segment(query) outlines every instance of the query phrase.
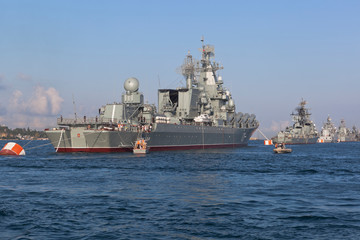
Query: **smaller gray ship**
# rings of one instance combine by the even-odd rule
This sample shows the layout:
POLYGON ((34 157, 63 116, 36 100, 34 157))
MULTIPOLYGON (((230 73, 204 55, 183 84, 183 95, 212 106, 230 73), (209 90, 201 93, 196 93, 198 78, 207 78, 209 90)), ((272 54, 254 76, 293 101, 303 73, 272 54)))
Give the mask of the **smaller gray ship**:
POLYGON ((293 126, 288 126, 284 131, 280 131, 276 136, 272 138, 273 143, 296 144, 316 144, 318 137, 318 133, 315 126, 314 122, 310 120, 310 116, 309 109, 304 106, 308 103, 306 101, 302 100, 299 105, 296 109, 296 113, 291 114, 293 122, 294 122, 293 126))
POLYGON ((353 126, 352 130, 346 127, 345 121, 346 120, 342 119, 340 125, 338 129, 338 136, 337 141, 340 142, 351 142, 358 141, 360 140, 360 136, 359 131, 356 127, 357 126, 353 126))
POLYGON ((327 122, 324 123, 321 131, 320 136, 318 140, 319 143, 332 143, 337 141, 337 129, 336 127, 329 116, 328 115, 327 122))
POLYGON ((352 129, 351 133, 354 139, 354 141, 360 141, 360 133, 356 126, 354 125, 352 129))

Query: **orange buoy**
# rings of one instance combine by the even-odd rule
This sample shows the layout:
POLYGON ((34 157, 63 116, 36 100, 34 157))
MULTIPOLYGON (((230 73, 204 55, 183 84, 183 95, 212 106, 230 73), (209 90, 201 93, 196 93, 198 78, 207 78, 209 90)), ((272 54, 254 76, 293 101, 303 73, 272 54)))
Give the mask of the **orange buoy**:
POLYGON ((272 145, 273 144, 272 140, 264 140, 264 145, 272 145))
POLYGON ((0 152, 0 155, 25 155, 25 151, 19 144, 12 142, 10 142, 6 144, 0 152))

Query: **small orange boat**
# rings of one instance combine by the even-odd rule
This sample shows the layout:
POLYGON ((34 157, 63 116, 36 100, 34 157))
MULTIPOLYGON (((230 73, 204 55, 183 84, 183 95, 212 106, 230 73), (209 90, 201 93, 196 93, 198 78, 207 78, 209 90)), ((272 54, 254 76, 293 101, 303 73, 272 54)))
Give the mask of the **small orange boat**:
POLYGON ((286 153, 291 153, 292 151, 292 149, 287 148, 286 149, 285 144, 281 144, 281 143, 279 144, 275 144, 275 149, 273 149, 274 153, 279 153, 277 154, 286 153))
POLYGON ((135 154, 145 154, 149 152, 149 147, 148 147, 146 142, 143 138, 136 140, 134 145, 133 152, 135 154))

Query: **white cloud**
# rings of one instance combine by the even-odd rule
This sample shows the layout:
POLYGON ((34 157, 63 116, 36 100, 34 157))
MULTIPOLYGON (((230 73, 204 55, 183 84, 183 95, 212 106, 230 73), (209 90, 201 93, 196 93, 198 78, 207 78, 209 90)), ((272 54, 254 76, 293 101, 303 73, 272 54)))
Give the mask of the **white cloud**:
POLYGON ((24 128, 30 126, 27 124, 29 117, 23 114, 19 113, 11 113, 6 116, 7 121, 6 125, 7 125, 11 128, 24 128))
POLYGON ((5 79, 4 75, 1 75, 0 73, 0 90, 5 90, 6 88, 6 86, 3 82, 4 78, 5 79))
POLYGON ((61 111, 62 102, 65 101, 60 96, 58 91, 52 87, 46 89, 42 86, 36 86, 30 94, 30 96, 28 96, 19 90, 15 90, 9 100, 9 103, 7 109, 7 114, 3 116, 3 122, 6 118, 7 121, 6 124, 13 128, 18 127, 25 127, 38 128, 38 129, 47 127, 53 124, 56 120, 55 115, 61 111))
POLYGON ((48 118, 40 117, 32 117, 29 122, 28 125, 32 127, 30 128, 43 129, 49 126, 50 125, 52 125, 55 119, 51 117, 52 118, 46 117, 48 118))
POLYGON ((261 125, 260 128, 261 131, 269 138, 270 138, 275 135, 280 131, 285 129, 288 126, 290 126, 290 122, 288 121, 272 121, 270 126, 265 126, 261 125))
POLYGON ((12 112, 21 113, 26 113, 36 115, 54 115, 59 113, 61 109, 61 105, 64 100, 60 96, 57 90, 51 87, 47 89, 41 86, 37 86, 32 93, 30 99, 26 100, 23 93, 19 90, 15 90, 9 102, 12 112))
POLYGON ((288 121, 281 121, 277 122, 273 121, 272 122, 271 126, 269 130, 276 132, 283 130, 288 126, 290 125, 290 122, 288 121))
POLYGON ((47 115, 49 112, 48 102, 48 98, 46 92, 46 91, 43 87, 39 86, 37 86, 34 91, 32 96, 29 101, 26 105, 26 110, 30 113, 43 115, 47 115))
POLYGON ((51 104, 50 103, 51 109, 51 113, 54 115, 59 113, 61 109, 61 105, 64 100, 65 99, 61 98, 57 90, 56 89, 51 87, 47 91, 46 89, 46 93, 51 104))
POLYGON ((29 75, 24 74, 22 73, 18 73, 17 76, 18 79, 25 81, 31 81, 32 79, 33 78, 29 75))
POLYGON ((7 109, 11 112, 23 112, 24 110, 24 103, 22 99, 23 93, 19 90, 15 90, 12 95, 12 96, 9 101, 9 103, 10 109, 7 109))

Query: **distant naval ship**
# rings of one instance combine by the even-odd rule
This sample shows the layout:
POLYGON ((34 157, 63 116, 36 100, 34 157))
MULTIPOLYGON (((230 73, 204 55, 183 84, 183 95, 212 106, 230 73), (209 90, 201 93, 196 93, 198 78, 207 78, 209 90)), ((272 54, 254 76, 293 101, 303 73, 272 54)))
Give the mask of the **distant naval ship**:
POLYGON ((158 89, 158 110, 154 104, 145 104, 143 94, 139 92, 139 81, 135 78, 130 78, 125 81, 124 86, 125 91, 122 95, 122 102, 104 105, 100 108, 98 116, 92 118, 82 117, 84 118, 65 119, 61 117, 57 119, 58 128, 45 129, 46 134, 57 152, 132 152, 135 141, 140 138, 146 140, 151 151, 189 149, 221 148, 246 146, 250 138, 259 125, 254 114, 236 112, 235 103, 229 90, 224 87, 222 77, 216 72, 224 67, 214 61, 215 51, 213 46, 204 44, 202 39, 201 60, 196 61, 189 52, 181 68, 182 73, 186 80, 186 86, 173 89, 158 89))
POLYGON ((350 142, 359 141, 360 139, 360 137, 358 129, 354 126, 353 126, 352 130, 346 127, 345 121, 346 120, 342 119, 340 125, 338 129, 338 137, 337 141, 340 142, 350 142))
POLYGON ((319 143, 329 143, 336 142, 337 140, 337 129, 331 119, 329 115, 326 122, 324 123, 322 129, 320 133, 320 136, 318 140, 319 143))
POLYGON ((272 138, 273 143, 297 144, 313 144, 317 142, 318 137, 318 133, 316 129, 315 124, 310 119, 310 115, 309 110, 304 106, 308 103, 306 101, 302 100, 299 105, 296 109, 296 113, 292 113, 292 118, 294 123, 293 126, 288 126, 284 131, 280 131, 276 136, 272 138))

